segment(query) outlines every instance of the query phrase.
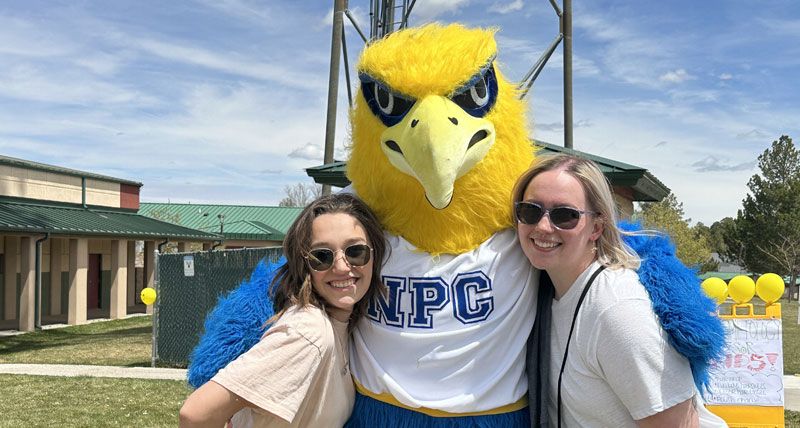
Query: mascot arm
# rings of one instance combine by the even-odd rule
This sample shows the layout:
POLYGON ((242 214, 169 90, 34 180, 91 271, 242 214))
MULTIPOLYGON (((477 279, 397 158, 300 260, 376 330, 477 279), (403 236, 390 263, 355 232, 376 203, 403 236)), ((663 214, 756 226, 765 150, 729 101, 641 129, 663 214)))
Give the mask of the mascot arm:
MULTIPOLYGON (((723 355, 725 344, 725 333, 721 322, 716 313, 716 304, 702 292, 699 279, 695 271, 687 267, 677 258, 674 245, 666 235, 639 235, 624 237, 624 241, 640 256, 642 263, 637 272, 642 283, 650 295, 654 311, 658 316, 663 329, 667 332, 670 344, 682 355, 689 360, 695 384, 702 393, 708 386, 708 369, 711 362, 718 359, 723 355)), ((621 222, 619 226, 621 230, 630 232, 641 231, 641 226, 635 223, 621 222)))
POLYGON ((229 294, 220 298, 215 308, 210 312, 205 321, 203 334, 191 355, 187 375, 189 384, 196 388, 204 384, 229 363, 248 350, 258 342, 266 329, 266 322, 274 315, 272 302, 269 297, 269 287, 279 267, 285 263, 285 258, 275 262, 262 261, 253 271, 250 278, 229 294))

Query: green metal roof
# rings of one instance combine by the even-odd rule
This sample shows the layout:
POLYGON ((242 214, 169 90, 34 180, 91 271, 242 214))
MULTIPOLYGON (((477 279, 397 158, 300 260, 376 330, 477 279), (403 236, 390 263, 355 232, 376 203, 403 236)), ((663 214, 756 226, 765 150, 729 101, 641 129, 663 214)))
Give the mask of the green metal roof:
MULTIPOLYGON (((538 147, 537 152, 542 151, 552 153, 567 153, 590 159, 597 163, 612 185, 629 188, 633 191, 633 201, 660 201, 669 194, 670 190, 650 173, 646 169, 583 152, 539 141, 533 139, 533 144, 538 147)), ((307 174, 319 184, 326 184, 338 187, 344 187, 350 184, 345 174, 346 170, 346 161, 337 161, 332 163, 306 169, 307 174)))
POLYGON ((236 205, 214 205, 163 203, 141 203, 139 213, 151 217, 158 218, 195 229, 218 233, 222 224, 224 240, 265 240, 282 241, 289 227, 299 214, 303 207, 246 206, 236 205), (220 219, 220 215, 225 216, 220 219))
POLYGON ((47 172, 62 174, 76 177, 94 179, 113 182, 141 187, 142 183, 134 181, 107 176, 78 170, 40 163, 11 157, 0 155, 0 165, 5 165, 13 167, 37 170, 47 172))
POLYGON ((540 151, 552 153, 565 153, 589 159, 597 163, 601 170, 613 186, 626 187, 633 191, 633 201, 659 202, 670 193, 670 189, 648 171, 640 167, 568 148, 534 140, 536 146, 541 147, 540 151))
POLYGON ((140 215, 130 210, 101 208, 95 206, 84 208, 79 205, 16 198, 0 197, 0 231, 29 234, 38 233, 47 233, 65 235, 77 235, 110 236, 123 238, 210 241, 221 239, 219 235, 176 225, 140 215))

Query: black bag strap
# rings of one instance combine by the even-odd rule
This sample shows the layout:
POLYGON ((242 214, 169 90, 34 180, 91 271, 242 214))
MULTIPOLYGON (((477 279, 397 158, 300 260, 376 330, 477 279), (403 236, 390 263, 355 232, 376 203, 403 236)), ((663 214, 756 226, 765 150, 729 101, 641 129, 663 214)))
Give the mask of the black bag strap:
POLYGON ((583 289, 578 301, 573 317, 566 345, 558 379, 558 390, 557 401, 558 399, 557 415, 558 427, 561 428, 561 410, 562 396, 561 391, 562 377, 567 360, 569 347, 576 322, 581 306, 590 287, 599 273, 605 269, 605 266, 601 265, 592 275, 583 289))
POLYGON ((549 334, 551 322, 551 309, 554 292, 553 282, 545 270, 539 271, 537 310, 534 325, 527 343, 527 366, 529 407, 531 418, 531 428, 547 428, 549 424, 549 417, 547 403, 547 398, 549 391, 549 369, 550 339, 549 334))

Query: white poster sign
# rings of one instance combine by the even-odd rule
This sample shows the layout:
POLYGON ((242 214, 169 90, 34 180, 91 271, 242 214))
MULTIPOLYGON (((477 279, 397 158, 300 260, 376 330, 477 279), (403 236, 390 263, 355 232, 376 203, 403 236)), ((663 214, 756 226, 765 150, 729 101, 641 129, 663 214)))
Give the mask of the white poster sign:
POLYGON ((784 406, 782 342, 781 319, 732 318, 722 320, 728 342, 724 359, 715 363, 710 370, 710 394, 706 394, 706 403, 713 405, 780 406, 784 406))
POLYGON ((193 257, 192 255, 188 255, 183 257, 184 276, 189 277, 193 277, 194 275, 194 262, 193 257))

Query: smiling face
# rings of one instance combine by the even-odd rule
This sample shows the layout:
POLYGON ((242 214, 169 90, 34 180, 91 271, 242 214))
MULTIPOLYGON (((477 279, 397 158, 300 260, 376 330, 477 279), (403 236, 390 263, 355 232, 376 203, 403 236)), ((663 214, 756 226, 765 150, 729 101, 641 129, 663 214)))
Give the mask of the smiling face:
MULTIPOLYGON (((517 227, 519 240, 524 253, 536 268, 546 270, 551 277, 556 288, 556 296, 560 297, 595 258, 594 246, 602 231, 602 223, 594 214, 582 214, 575 228, 564 230, 554 227, 548 214, 544 216, 534 225, 518 223, 517 227)), ((584 211, 593 211, 588 205, 585 191, 579 180, 562 168, 543 172, 535 176, 527 186, 523 196, 524 201, 537 203, 547 210, 557 207, 569 207, 584 211)))
POLYGON ((362 244, 371 245, 367 237, 367 233, 361 223, 352 216, 344 213, 321 214, 312 222, 311 250, 322 248, 326 248, 334 251, 334 262, 330 269, 323 271, 310 270, 312 285, 317 294, 325 301, 327 309, 330 315, 340 321, 347 322, 355 304, 363 298, 370 286, 372 275, 373 259, 363 266, 351 266, 347 261, 344 253, 346 248, 355 244, 362 244))

